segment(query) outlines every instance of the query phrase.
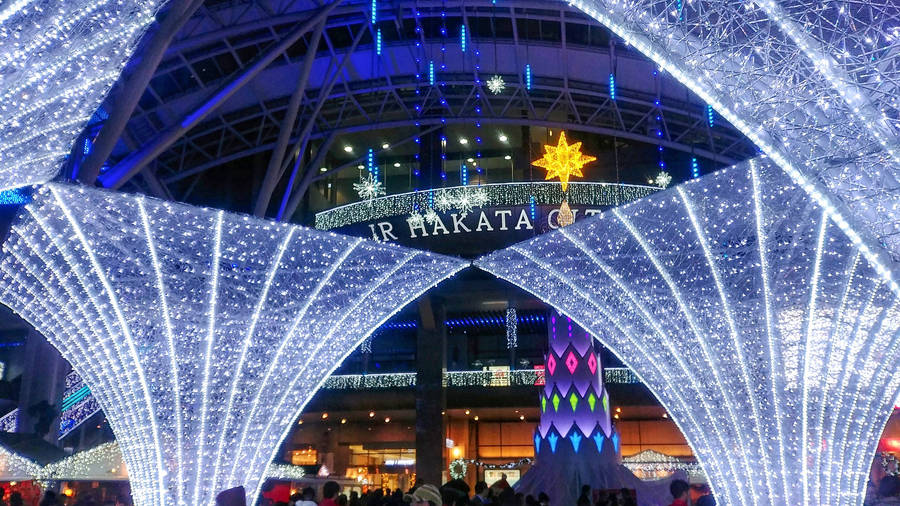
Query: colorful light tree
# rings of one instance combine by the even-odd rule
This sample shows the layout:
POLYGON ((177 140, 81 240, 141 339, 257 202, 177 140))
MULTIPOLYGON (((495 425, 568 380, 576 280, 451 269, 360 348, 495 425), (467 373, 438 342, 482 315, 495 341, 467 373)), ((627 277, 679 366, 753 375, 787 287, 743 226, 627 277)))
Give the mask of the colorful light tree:
POLYGON ((599 353, 595 350, 593 337, 569 318, 554 312, 549 319, 548 350, 545 360, 545 383, 540 398, 541 419, 534 435, 536 462, 516 485, 517 492, 535 495, 544 492, 550 496, 552 505, 570 505, 576 503, 583 485, 588 485, 594 490, 635 489, 639 505, 665 504, 670 496, 668 488, 671 480, 661 480, 651 483, 641 481, 620 463, 620 439, 611 422, 611 401, 602 379, 603 369, 599 353))
POLYGON ((216 492, 242 484, 254 500, 270 463, 302 407, 355 346, 399 309, 430 287, 468 265, 463 261, 294 226, 137 196, 56 184, 44 186, 13 227, 0 267, 0 299, 30 322, 56 346, 91 387, 113 428, 127 466, 136 505, 211 505, 216 492))
POLYGON ((824 208, 775 166, 754 161, 703 177, 491 255, 475 263, 554 305, 607 345, 638 373, 679 425, 713 485, 718 500, 724 504, 860 504, 875 448, 900 388, 900 376, 884 373, 900 361, 900 303, 885 269, 869 261, 867 246, 845 233, 832 209, 824 208))

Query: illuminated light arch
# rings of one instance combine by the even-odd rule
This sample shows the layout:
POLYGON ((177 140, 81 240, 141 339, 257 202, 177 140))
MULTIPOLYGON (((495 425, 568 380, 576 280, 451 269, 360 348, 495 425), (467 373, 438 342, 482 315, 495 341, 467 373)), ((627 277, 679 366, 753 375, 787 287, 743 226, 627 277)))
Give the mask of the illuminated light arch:
POLYGON ((595 18, 694 91, 762 149, 819 203, 836 213, 836 222, 852 239, 861 238, 872 251, 865 251, 868 260, 881 265, 882 270, 895 269, 881 250, 883 245, 894 259, 900 258, 900 105, 896 98, 900 90, 900 10, 892 0, 823 3, 810 0, 763 0, 753 3, 730 0, 639 0, 624 2, 613 0, 573 0, 569 3, 595 18))
POLYGON ((0 138, 5 139, 0 145, 0 191, 48 181, 59 172, 61 162, 118 77, 141 34, 154 20, 157 10, 165 0, 11 0, 0 8, 0 30, 4 40, 0 53, 3 78, 0 82, 0 138))
POLYGON ((862 504, 871 458, 900 388, 900 377, 885 370, 900 362, 900 298, 862 253, 864 245, 852 241, 835 223, 836 219, 773 164, 753 160, 489 255, 475 265, 532 293, 566 313, 624 359, 673 415, 711 480, 718 499, 725 504, 862 504))
POLYGON ((242 484, 255 499, 269 465, 294 420, 320 385, 361 340, 414 298, 469 264, 460 260, 284 224, 142 197, 50 183, 41 190, 13 227, 0 268, 0 299, 43 333, 73 365, 92 388, 112 426, 128 469, 134 499, 137 505, 211 505, 216 492, 242 484))

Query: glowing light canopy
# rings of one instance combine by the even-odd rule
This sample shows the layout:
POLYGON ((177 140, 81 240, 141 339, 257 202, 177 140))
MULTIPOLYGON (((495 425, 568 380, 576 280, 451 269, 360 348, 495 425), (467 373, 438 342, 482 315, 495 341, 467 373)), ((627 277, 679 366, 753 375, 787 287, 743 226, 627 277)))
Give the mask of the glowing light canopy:
POLYGON ((886 273, 874 267, 863 253, 866 246, 850 239, 835 222, 839 218, 819 204, 775 166, 763 160, 749 162, 701 178, 487 256, 476 265, 527 290, 566 313, 623 358, 666 407, 689 441, 713 486, 718 500, 725 504, 861 504, 873 454, 900 387, 900 375, 884 373, 900 361, 900 299, 885 281, 886 273))
POLYGON ((0 191, 50 180, 60 170, 60 163, 119 75, 139 37, 150 24, 164 0, 10 0, 0 7, 0 37, 3 41, 0 51, 0 132, 0 191))
POLYGON ((900 104, 897 99, 900 83, 899 9, 895 0, 869 0, 862 2, 822 2, 810 0, 760 0, 749 4, 739 0, 700 0, 689 2, 666 0, 571 0, 571 4, 602 23, 689 88, 746 135, 818 202, 834 208, 839 226, 852 238, 859 235, 872 249, 886 247, 895 260, 900 258, 900 104))
POLYGON ((8 238, 0 269, 0 299, 39 329, 90 385, 111 424, 127 466, 136 505, 211 505, 216 492, 242 484, 254 499, 270 462, 300 410, 339 363, 362 340, 410 300, 467 265, 463 261, 309 229, 142 197, 50 183, 26 206, 8 238))

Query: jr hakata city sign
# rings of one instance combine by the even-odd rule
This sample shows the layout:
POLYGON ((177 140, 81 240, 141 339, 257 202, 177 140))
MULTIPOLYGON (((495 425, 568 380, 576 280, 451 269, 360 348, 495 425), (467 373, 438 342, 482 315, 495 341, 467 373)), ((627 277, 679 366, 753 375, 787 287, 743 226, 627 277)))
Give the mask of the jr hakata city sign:
MULTIPOLYGON (((319 213, 316 219, 316 227, 384 242, 392 242, 424 249, 468 257, 473 257, 524 240, 533 236, 559 227, 559 209, 563 194, 558 183, 510 183, 480 186, 446 188, 424 192, 394 195, 356 203, 319 213), (456 207, 452 195, 463 196, 465 192, 480 192, 480 200, 487 201, 485 205, 469 209, 456 207)), ((599 214, 612 206, 642 197, 656 191, 654 187, 598 183, 569 183, 568 198, 575 221, 599 214)))

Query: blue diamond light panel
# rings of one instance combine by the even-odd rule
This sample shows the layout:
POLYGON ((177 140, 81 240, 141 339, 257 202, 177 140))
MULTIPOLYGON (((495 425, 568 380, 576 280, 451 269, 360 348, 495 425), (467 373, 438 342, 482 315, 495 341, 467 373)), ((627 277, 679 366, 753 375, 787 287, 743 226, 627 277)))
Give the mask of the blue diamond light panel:
POLYGON ((56 346, 91 387, 114 430, 128 468, 133 497, 138 505, 212 505, 215 492, 242 484, 254 500, 269 463, 302 408, 337 365, 372 331, 414 298, 467 265, 463 261, 360 239, 148 198, 51 183, 42 188, 13 227, 0 266, 0 299, 30 322, 56 346))
POLYGON ((900 98, 900 7, 896 0, 837 1, 797 0, 627 0, 571 0, 572 4, 598 20, 693 90, 746 135, 813 195, 824 192, 834 199, 851 230, 866 235, 871 248, 884 242, 896 260, 900 257, 900 98))
POLYGON ((861 504, 875 448, 900 387, 896 366, 900 361, 900 300, 862 252, 865 246, 846 237, 833 218, 775 166, 754 161, 713 174, 490 255, 475 263, 480 267, 523 288, 565 312, 619 355, 657 396, 681 428, 710 479, 720 503, 732 505, 774 504, 781 505, 861 504))
POLYGON ((104 97, 120 73, 141 34, 152 21, 163 0, 10 0, 0 5, 0 94, 0 172, 0 191, 50 180, 59 170, 62 159, 69 151, 78 134, 100 105, 104 97))

